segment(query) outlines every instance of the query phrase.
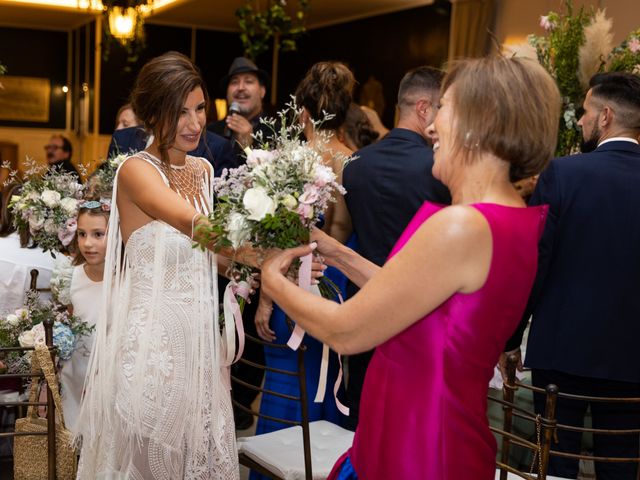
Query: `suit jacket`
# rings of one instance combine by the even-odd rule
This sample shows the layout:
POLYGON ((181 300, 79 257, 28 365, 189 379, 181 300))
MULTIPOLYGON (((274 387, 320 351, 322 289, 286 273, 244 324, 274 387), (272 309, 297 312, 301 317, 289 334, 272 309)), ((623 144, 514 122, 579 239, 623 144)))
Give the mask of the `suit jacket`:
POLYGON ((382 265, 401 234, 425 200, 448 205, 451 201, 448 189, 432 175, 433 159, 432 149, 420 135, 407 129, 393 128, 383 139, 356 152, 356 159, 349 162, 343 171, 343 185, 347 191, 345 198, 357 238, 359 254, 378 265, 382 265))
POLYGON ((640 145, 623 141, 613 141, 602 145, 590 153, 560 158, 553 161, 541 176, 530 203, 534 205, 549 204, 549 213, 540 245, 539 268, 530 299, 519 331, 507 345, 507 351, 518 346, 529 314, 533 314, 526 355, 526 365, 530 368, 555 370, 578 376, 640 383, 640 363, 637 352, 640 344, 640 145))
MULTIPOLYGON (((228 140, 232 147, 236 167, 246 163, 246 154, 237 142, 234 141, 233 132, 226 128, 226 120, 222 120, 214 121, 207 125, 207 130, 228 140)), ((253 133, 262 132, 262 135, 265 140, 269 138, 273 133, 267 126, 259 121, 263 117, 263 113, 249 120, 253 127, 253 133)))
MULTIPOLYGON (((234 154, 229 141, 211 132, 205 130, 205 135, 202 135, 198 146, 195 150, 189 153, 190 155, 207 159, 214 166, 214 175, 219 176, 224 168, 232 168, 236 167, 234 154)), ((143 129, 139 127, 131 127, 119 130, 116 130, 113 135, 109 146, 108 159, 120 153, 125 153, 139 151, 145 149, 149 134, 143 129)))

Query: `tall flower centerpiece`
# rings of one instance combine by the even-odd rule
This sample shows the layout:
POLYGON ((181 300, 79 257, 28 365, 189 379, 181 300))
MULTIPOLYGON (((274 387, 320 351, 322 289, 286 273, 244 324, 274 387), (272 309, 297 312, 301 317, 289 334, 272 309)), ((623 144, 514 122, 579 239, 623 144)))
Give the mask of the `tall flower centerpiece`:
POLYGON ((563 100, 563 108, 560 120, 558 142, 556 152, 558 156, 567 155, 578 151, 581 137, 580 129, 577 123, 583 100, 589 85, 590 77, 599 72, 624 71, 640 74, 640 30, 633 31, 619 46, 614 48, 611 19, 606 17, 605 11, 581 8, 575 11, 571 0, 564 0, 564 11, 560 13, 552 12, 540 17, 540 25, 545 32, 544 35, 529 35, 528 42, 534 49, 538 61, 555 78, 563 100))
POLYGON ((579 54, 580 48, 585 40, 584 28, 592 21, 593 14, 582 8, 574 15, 571 1, 566 1, 566 12, 562 13, 550 12, 540 18, 540 25, 547 32, 544 36, 530 35, 527 40, 535 48, 538 60, 553 77, 556 81, 562 97, 562 116, 560 120, 558 141, 556 151, 556 155, 566 155, 577 149, 580 139, 580 132, 577 125, 576 110, 581 105, 584 94, 584 88, 579 79, 579 71, 580 63, 579 54))
MULTIPOLYGON (((75 349, 79 337, 90 334, 93 328, 68 312, 67 309, 50 302, 42 303, 37 293, 31 291, 26 294, 25 306, 0 318, 0 347, 31 347, 45 343, 45 336, 43 322, 47 320, 53 320, 53 341, 59 359, 68 360, 75 349)), ((28 373, 30 369, 30 352, 25 353, 17 352, 6 353, 0 359, 5 369, 12 373, 28 373)))
POLYGON ((35 242, 45 251, 49 251, 55 256, 55 252, 65 252, 73 239, 76 228, 76 218, 79 202, 82 198, 83 188, 75 174, 64 172, 56 167, 50 169, 42 177, 30 167, 28 180, 23 184, 21 194, 12 199, 11 207, 13 212, 15 226, 19 232, 28 232, 35 242))

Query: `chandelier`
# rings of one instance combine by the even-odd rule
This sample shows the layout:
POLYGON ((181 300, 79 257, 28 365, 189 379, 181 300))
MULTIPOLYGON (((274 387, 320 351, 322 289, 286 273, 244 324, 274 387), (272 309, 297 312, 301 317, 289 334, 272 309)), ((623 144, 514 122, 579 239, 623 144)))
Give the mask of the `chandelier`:
POLYGON ((125 45, 139 37, 143 34, 142 28, 145 16, 149 14, 153 9, 154 0, 102 0, 106 17, 108 21, 108 28, 110 35, 123 45, 125 45))

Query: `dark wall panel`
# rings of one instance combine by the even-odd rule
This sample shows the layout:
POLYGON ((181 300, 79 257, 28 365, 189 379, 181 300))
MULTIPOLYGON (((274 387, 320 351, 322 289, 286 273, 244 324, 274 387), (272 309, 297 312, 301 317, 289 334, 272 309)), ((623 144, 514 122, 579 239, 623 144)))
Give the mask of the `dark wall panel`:
MULTIPOLYGON (((447 59, 450 13, 449 1, 427 6, 310 31, 301 41, 297 52, 281 54, 278 94, 279 103, 286 101, 310 66, 321 60, 342 60, 351 67, 360 86, 372 75, 382 83, 385 100, 383 120, 388 126, 392 125, 398 85, 405 71, 420 65, 441 66, 447 59)), ((264 64, 270 66, 270 58, 265 55, 264 64)), ((359 96, 359 87, 356 87, 355 98, 359 96)))
POLYGON ((101 95, 100 133, 109 134, 113 132, 116 114, 119 108, 128 101, 129 94, 137 74, 141 67, 149 60, 169 51, 177 51, 189 56, 191 48, 191 29, 147 24, 144 26, 146 37, 146 47, 141 51, 138 60, 132 63, 127 60, 128 54, 124 48, 115 42, 111 42, 107 60, 102 63, 101 88, 101 95))
POLYGON ((7 68, 7 75, 50 78, 51 87, 49 122, 28 122, 0 121, 0 126, 11 127, 28 127, 65 129, 65 97, 60 88, 67 83, 67 54, 68 36, 67 32, 37 30, 2 27, 0 31, 0 43, 3 47, 0 56, 0 60, 7 68))

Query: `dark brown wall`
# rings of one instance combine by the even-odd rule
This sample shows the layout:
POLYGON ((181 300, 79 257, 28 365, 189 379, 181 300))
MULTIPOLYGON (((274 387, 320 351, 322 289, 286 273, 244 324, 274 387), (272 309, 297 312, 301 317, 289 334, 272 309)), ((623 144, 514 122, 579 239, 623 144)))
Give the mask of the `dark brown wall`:
MULTIPOLYGON (((280 105, 287 101, 310 66, 319 60, 340 60, 350 65, 358 81, 364 83, 371 74, 383 84, 386 108, 382 119, 390 127, 392 123, 398 84, 403 74, 412 67, 425 64, 438 67, 446 60, 449 28, 450 4, 448 0, 437 0, 433 5, 309 31, 299 43, 299 51, 281 54, 278 99, 280 105)), ((172 49, 190 56, 191 46, 191 29, 146 24, 146 45, 136 62, 128 64, 126 51, 114 43, 110 48, 108 58, 102 65, 100 131, 106 134, 112 132, 115 114, 120 106, 125 103, 138 70, 149 59, 172 49)), ((13 75, 49 77, 58 87, 66 83, 67 34, 63 32, 37 31, 1 27, 0 32, 0 45, 13 45, 17 47, 3 50, 0 59, 13 75)), ((219 87, 219 80, 226 73, 233 58, 242 54, 242 48, 237 34, 204 30, 197 30, 196 35, 196 64, 200 67, 212 97, 225 97, 219 87)), ((19 122, 0 122, 6 126, 41 127, 64 128, 64 96, 52 94, 50 124, 35 124, 19 122)), ((259 66, 269 72, 271 67, 271 53, 265 53, 258 61, 259 66)), ((78 32, 80 49, 84 48, 84 35, 93 36, 92 27, 78 32)), ((80 56, 83 64, 85 56, 83 51, 80 56)))

